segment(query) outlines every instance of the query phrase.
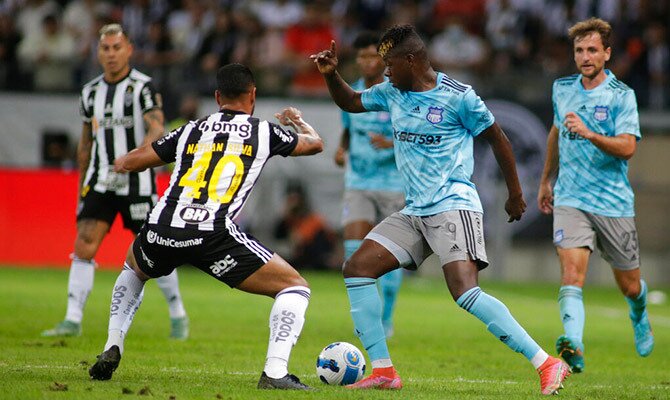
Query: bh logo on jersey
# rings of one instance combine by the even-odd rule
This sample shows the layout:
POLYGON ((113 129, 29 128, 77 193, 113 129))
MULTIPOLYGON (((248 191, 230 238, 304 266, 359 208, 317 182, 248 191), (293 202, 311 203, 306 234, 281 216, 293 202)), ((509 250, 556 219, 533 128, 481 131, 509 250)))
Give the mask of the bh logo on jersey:
POLYGON ((593 115, 595 120, 601 122, 607 120, 608 116, 608 107, 606 106, 595 106, 595 110, 593 115))
POLYGON ((228 253, 224 259, 217 261, 209 267, 213 275, 220 277, 233 268, 239 263, 231 257, 228 253))
POLYGON ((210 210, 201 206, 192 205, 184 208, 180 211, 179 215, 182 220, 187 223, 197 224, 209 220, 212 214, 210 210))
POLYGON ((444 110, 443 108, 439 107, 429 107, 429 110, 427 116, 426 114, 426 119, 433 124, 436 124, 442 122, 443 118, 442 114, 444 110))

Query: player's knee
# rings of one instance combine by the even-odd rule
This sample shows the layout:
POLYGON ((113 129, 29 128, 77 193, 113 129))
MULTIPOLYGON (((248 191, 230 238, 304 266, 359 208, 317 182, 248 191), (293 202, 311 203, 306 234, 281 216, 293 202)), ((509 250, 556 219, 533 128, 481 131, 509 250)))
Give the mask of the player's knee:
POLYGON ((624 296, 630 298, 635 298, 639 297, 641 290, 639 283, 635 284, 636 283, 632 283, 621 287, 621 291, 624 296))
POLYGON ((345 278, 350 277, 357 277, 365 275, 364 270, 365 272, 365 263, 361 261, 361 258, 354 255, 344 262, 343 269, 343 275, 345 278))
POLYGON ((92 259, 95 255, 97 251, 98 246, 98 242, 91 236, 83 234, 78 234, 75 241, 74 250, 74 255, 81 259, 92 259))
POLYGON ((287 287, 297 286, 301 286, 308 287, 309 289, 309 284, 306 279, 304 279, 301 275, 297 274, 296 276, 292 276, 288 281, 287 283, 287 287))

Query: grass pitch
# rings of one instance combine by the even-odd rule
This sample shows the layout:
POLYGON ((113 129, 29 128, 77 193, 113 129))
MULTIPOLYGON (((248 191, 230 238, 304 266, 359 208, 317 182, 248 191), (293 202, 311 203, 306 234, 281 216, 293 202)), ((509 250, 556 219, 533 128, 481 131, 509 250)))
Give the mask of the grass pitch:
MULTIPOLYGON (((0 395, 3 399, 121 399, 144 398, 169 399, 449 399, 519 399, 539 397, 539 378, 528 362, 497 341, 478 320, 459 308, 451 299, 443 280, 408 277, 401 290, 396 313, 395 336, 389 340, 390 351, 406 387, 398 392, 376 391, 352 392, 342 388, 323 385, 315 375, 315 360, 322 347, 333 341, 348 341, 362 347, 354 335, 342 278, 336 273, 304 273, 312 288, 312 298, 302 336, 292 355, 289 370, 319 391, 308 393, 265 391, 254 389, 263 367, 268 336, 268 316, 273 300, 232 290, 196 270, 180 268, 181 289, 191 322, 191 337, 185 343, 168 340, 169 322, 166 304, 155 283, 148 283, 143 302, 127 339, 123 359, 111 382, 90 381, 87 370, 106 341, 107 319, 111 289, 118 272, 96 270, 95 287, 88 302, 81 338, 47 339, 38 336, 43 329, 50 328, 65 315, 67 270, 0 268, 0 395)), ((645 360, 636 355, 625 301, 614 288, 588 287, 585 291, 586 313, 586 372, 569 377, 561 397, 579 399, 670 399, 670 305, 651 305, 649 309, 656 339, 655 351, 645 360)), ((557 285, 503 284, 483 281, 482 288, 502 300, 538 343, 552 354, 556 337, 562 332, 557 305, 557 285)))

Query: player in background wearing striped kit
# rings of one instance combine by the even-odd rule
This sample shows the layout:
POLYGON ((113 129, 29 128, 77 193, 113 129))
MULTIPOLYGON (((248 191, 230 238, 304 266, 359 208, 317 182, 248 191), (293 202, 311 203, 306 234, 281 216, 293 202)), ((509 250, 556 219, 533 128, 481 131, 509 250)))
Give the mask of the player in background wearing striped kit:
MULTIPOLYGON (((150 143, 164 135, 164 120, 160 95, 155 91, 150 78, 130 66, 129 62, 133 49, 130 40, 119 24, 110 24, 101 28, 98 49, 98 59, 104 73, 83 86, 80 101, 80 111, 83 121, 82 133, 78 146, 77 154, 80 176, 78 192, 79 196, 77 211, 77 232, 68 283, 68 299, 65 319, 53 328, 42 332, 45 337, 79 336, 86 302, 93 287, 95 264, 94 257, 117 215, 121 214, 125 228, 137 234, 157 198, 154 172, 150 169, 139 173, 120 173, 112 169, 116 158, 145 143, 150 143)), ((186 340, 189 333, 188 318, 182 301, 176 272, 156 280, 168 303, 171 326, 170 338, 186 340)))
POLYGON ((255 184, 266 162, 274 155, 289 156, 311 155, 322 151, 323 143, 317 132, 301 118, 300 110, 288 108, 275 115, 282 124, 293 126, 297 133, 251 116, 255 107, 256 89, 252 72, 241 64, 230 64, 218 70, 215 97, 220 111, 196 121, 192 121, 154 142, 143 146, 116 160, 116 171, 140 171, 175 161, 169 187, 152 210, 146 223, 131 246, 123 270, 117 279, 112 296, 107 344, 88 374, 95 380, 108 380, 117 367, 123 353, 125 335, 141 302, 140 295, 147 280, 169 274, 180 265, 190 264, 231 287, 249 293, 273 297, 275 301, 270 313, 270 334, 265 366, 257 388, 309 390, 296 376, 288 373, 288 362, 291 350, 301 333, 310 296, 307 282, 292 266, 249 234, 240 230, 233 220, 238 215, 255 184))

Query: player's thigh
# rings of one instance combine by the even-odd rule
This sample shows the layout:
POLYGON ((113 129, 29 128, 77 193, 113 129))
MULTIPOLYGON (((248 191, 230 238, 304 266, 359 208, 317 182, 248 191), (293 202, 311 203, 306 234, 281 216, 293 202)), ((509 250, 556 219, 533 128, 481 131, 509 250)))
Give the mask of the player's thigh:
POLYGON ((584 212, 576 208, 564 206, 556 206, 553 211, 553 242, 556 247, 563 249, 580 248, 584 247, 592 251, 595 249, 595 241, 596 239, 594 226, 588 215, 584 212))
POLYGON ((352 223, 362 221, 366 222, 373 227, 378 222, 377 218, 375 205, 372 198, 367 191, 347 189, 344 194, 343 199, 342 222, 345 227, 352 223))
POLYGON ((75 251, 78 246, 97 249, 111 226, 118 211, 114 208, 112 198, 113 194, 101 193, 91 190, 84 195, 80 197, 77 212, 77 239, 75 245, 75 251))
POLYGON ((615 269, 626 271, 639 268, 640 262, 639 246, 637 236, 637 231, 634 218, 630 217, 609 217, 590 215, 592 221, 595 227, 597 238, 597 245, 603 258, 615 269))
POLYGON ((453 210, 421 218, 421 229, 431 249, 439 257, 440 265, 445 266, 455 262, 473 262, 479 270, 486 268, 489 264, 486 252, 483 228, 483 214, 478 212, 463 210, 453 210))
POLYGON ((421 232, 415 226, 412 220, 413 217, 399 213, 394 213, 385 219, 372 230, 366 237, 362 245, 345 264, 345 278, 349 273, 365 271, 366 276, 378 277, 389 271, 399 267, 414 269, 422 263, 424 259, 430 255, 430 250, 421 232))
POLYGON ((275 297, 280 291, 293 286, 308 286, 307 281, 287 262, 275 253, 270 260, 236 286, 237 289, 250 293, 275 297))
POLYGON ((125 228, 130 230, 134 233, 137 234, 140 230, 149 213, 156 202, 155 196, 130 196, 117 196, 116 203, 119 211, 122 217, 123 223, 125 228))
POLYGON ((240 284, 256 273, 272 260, 275 259, 268 269, 276 272, 281 271, 277 276, 281 275, 285 277, 275 282, 261 282, 261 286, 256 285, 244 286, 249 290, 255 290, 254 293, 261 293, 271 295, 277 287, 283 286, 285 281, 304 283, 295 270, 278 257, 274 257, 274 252, 263 244, 252 235, 244 232, 232 221, 228 221, 226 228, 207 233, 204 239, 204 246, 189 263, 200 269, 211 276, 233 288, 239 288, 240 284), (277 268, 272 268, 275 264, 280 266, 277 268))

